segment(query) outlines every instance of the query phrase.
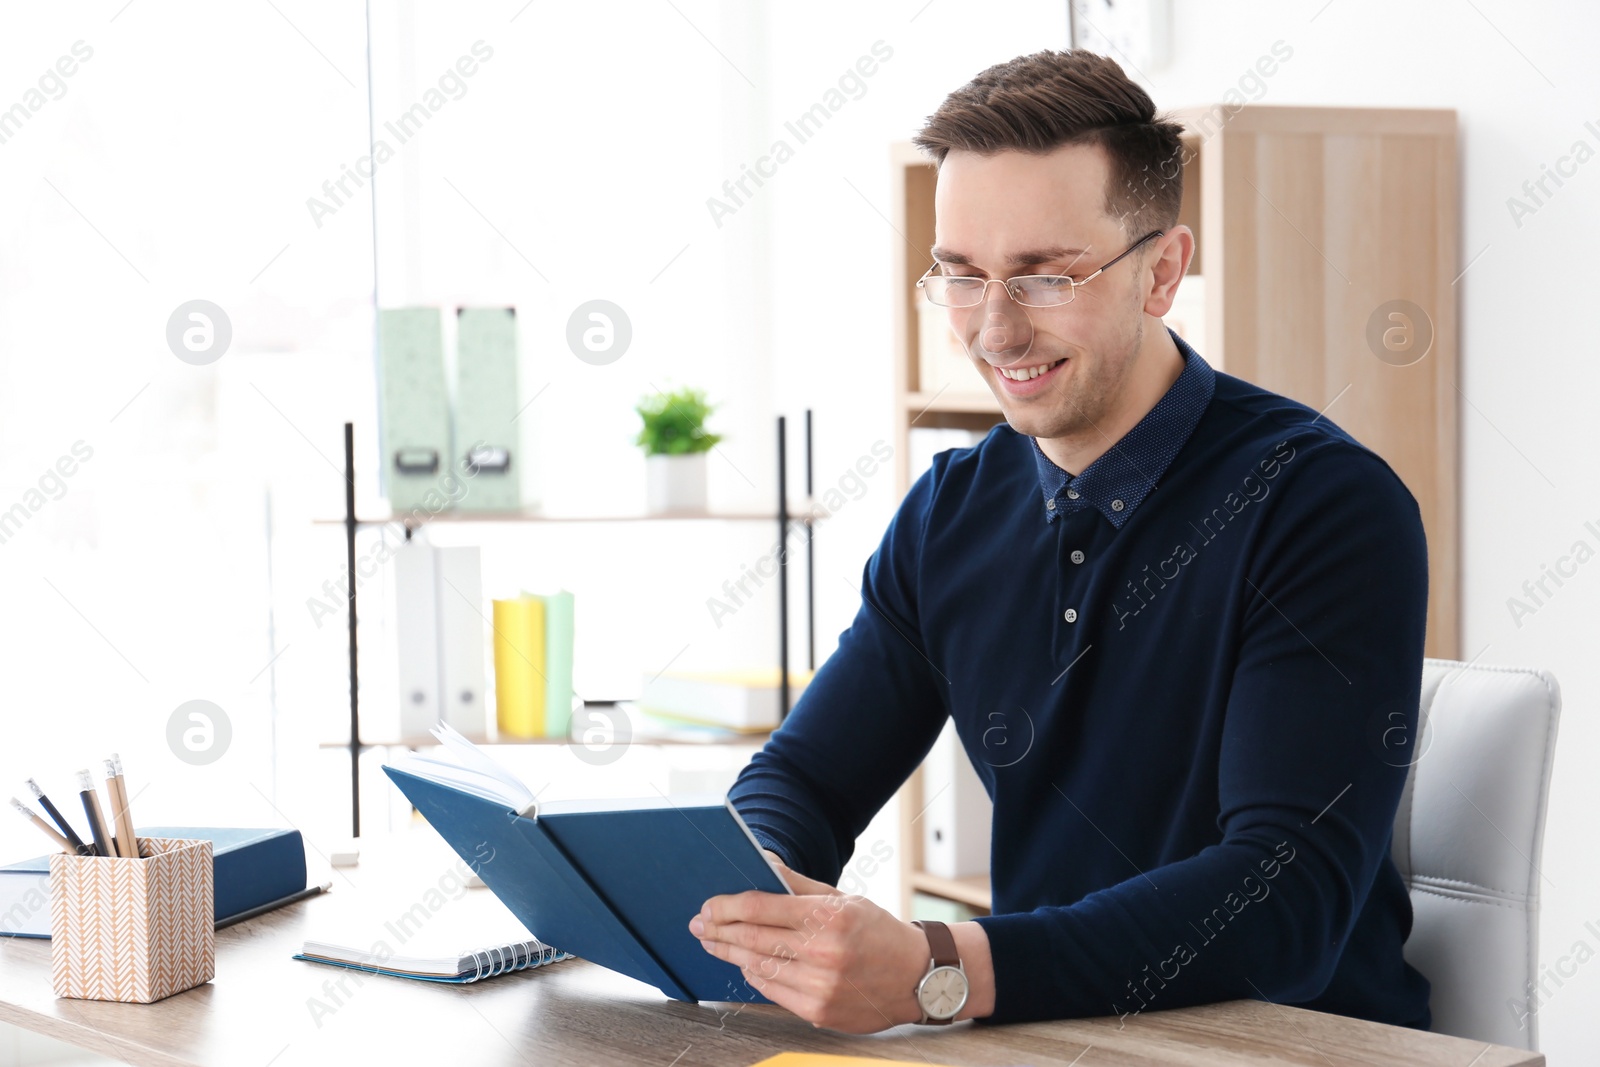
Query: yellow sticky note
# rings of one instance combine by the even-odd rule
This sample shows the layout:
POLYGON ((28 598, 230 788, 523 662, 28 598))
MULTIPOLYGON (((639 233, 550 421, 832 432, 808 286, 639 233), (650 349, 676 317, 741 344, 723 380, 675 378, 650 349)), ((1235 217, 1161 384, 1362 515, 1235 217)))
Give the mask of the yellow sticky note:
POLYGON ((752 1067, 882 1067, 886 1065, 900 1065, 904 1067, 941 1067, 924 1061, 910 1061, 813 1053, 785 1052, 761 1061, 752 1067))

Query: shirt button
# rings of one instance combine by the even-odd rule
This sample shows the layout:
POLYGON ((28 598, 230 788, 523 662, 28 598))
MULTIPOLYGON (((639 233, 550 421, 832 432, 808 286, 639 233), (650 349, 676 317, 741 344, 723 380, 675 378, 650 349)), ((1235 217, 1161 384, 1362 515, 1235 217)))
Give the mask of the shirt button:
POLYGON ((1125 506, 1124 502, 1120 499, 1115 499, 1111 502, 1111 506, 1114 511, 1119 512, 1123 511, 1125 506))
POLYGON ((1084 562, 1085 554, 1080 550, 1073 550, 1070 555, 1071 562, 1075 564, 1080 564, 1084 562))
POLYGON ((1074 489, 1068 489, 1066 494, 1068 498, 1074 500, 1078 499, 1080 494, 1074 489))
POLYGON ((1075 622, 1078 615, 1077 610, 1070 608, 1064 612, 1064 620, 1069 623, 1075 622))
POLYGON ((1048 499, 1046 502, 1046 509, 1052 511, 1055 509, 1056 504, 1054 499, 1048 499))

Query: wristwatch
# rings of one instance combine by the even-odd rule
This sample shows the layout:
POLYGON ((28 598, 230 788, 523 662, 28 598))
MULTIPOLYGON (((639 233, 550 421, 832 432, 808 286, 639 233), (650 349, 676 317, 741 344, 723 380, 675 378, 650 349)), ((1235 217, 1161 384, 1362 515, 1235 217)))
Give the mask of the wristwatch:
POLYGON ((940 1025, 950 1024, 967 1002, 970 989, 955 941, 946 924, 935 921, 913 921, 927 936, 930 949, 930 966, 916 987, 916 996, 922 1013, 921 1024, 940 1025))

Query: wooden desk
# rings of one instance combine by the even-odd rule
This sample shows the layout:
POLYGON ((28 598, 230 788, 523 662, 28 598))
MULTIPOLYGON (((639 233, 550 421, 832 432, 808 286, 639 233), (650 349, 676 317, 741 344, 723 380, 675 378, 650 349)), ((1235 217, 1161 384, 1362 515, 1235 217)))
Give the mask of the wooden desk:
POLYGON ((783 1050, 875 1056, 930 1064, 1185 1065, 1231 1067, 1243 1061, 1327 1067, 1355 1063, 1423 1067, 1534 1067, 1545 1062, 1540 1055, 1253 1001, 1143 1014, 1120 1026, 1116 1017, 975 1029, 970 1023, 939 1030, 908 1025, 864 1038, 817 1030, 776 1006, 696 1005, 670 1001, 648 986, 576 959, 463 987, 365 975, 290 959, 308 935, 338 939, 343 912, 358 903, 378 928, 429 897, 467 917, 493 922, 505 909, 486 889, 456 890, 452 873, 460 862, 431 831, 363 841, 362 866, 334 875, 335 891, 218 932, 215 981, 149 1006, 55 999, 51 990, 48 941, 0 938, 0 1020, 140 1065, 452 1064, 651 1065, 658 1067, 752 1064, 783 1050))

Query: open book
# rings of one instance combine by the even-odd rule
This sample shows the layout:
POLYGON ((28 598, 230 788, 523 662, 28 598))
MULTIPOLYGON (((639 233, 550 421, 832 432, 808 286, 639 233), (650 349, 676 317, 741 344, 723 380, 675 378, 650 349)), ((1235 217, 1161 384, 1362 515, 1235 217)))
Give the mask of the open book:
POLYGON ((531 933, 542 942, 647 983, 675 999, 763 1002, 736 966, 707 953, 686 926, 708 897, 751 890, 791 892, 726 798, 659 796, 636 800, 539 802, 523 782, 454 730, 443 723, 432 731, 444 747, 436 754, 410 754, 383 768, 418 810, 531 933))

